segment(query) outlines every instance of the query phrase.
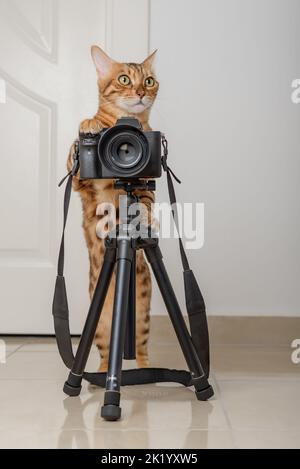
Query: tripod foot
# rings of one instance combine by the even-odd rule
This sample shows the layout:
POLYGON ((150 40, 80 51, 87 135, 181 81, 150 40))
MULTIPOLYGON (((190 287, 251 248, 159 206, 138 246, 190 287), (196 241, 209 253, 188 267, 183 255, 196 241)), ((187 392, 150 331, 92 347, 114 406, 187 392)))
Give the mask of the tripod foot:
POLYGON ((119 407, 120 399, 120 392, 116 391, 106 391, 105 393, 104 400, 104 404, 101 409, 101 417, 108 421, 114 421, 120 419, 121 415, 121 408, 119 407))
POLYGON ((63 392, 69 396, 70 396, 74 397, 79 395, 81 391, 82 385, 81 387, 82 377, 83 376, 75 375, 71 372, 69 373, 68 379, 65 383, 63 388, 63 392))
POLYGON ((115 421, 120 419, 121 415, 121 409, 119 406, 111 404, 107 404, 109 405, 103 405, 101 409, 101 417, 108 421, 115 421))
POLYGON ((81 385, 77 387, 72 386, 66 381, 63 388, 63 392, 69 396, 70 396, 74 397, 79 395, 81 391, 82 386, 81 385))
POLYGON ((197 391, 196 389, 195 393, 197 398, 197 400, 204 401, 208 400, 210 398, 214 395, 214 392, 212 386, 209 385, 207 388, 197 391))

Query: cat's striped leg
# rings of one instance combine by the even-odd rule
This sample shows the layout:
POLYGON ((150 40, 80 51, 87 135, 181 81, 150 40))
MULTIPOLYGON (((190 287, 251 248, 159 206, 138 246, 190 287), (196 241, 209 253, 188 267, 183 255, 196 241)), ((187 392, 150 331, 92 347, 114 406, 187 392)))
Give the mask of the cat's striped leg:
POLYGON ((152 289, 150 272, 142 251, 138 251, 137 256, 136 294, 136 319, 137 317, 136 326, 136 358, 137 364, 140 368, 149 366, 148 345, 150 326, 150 306, 152 289))
POLYGON ((100 372, 107 372, 108 366, 109 355, 110 341, 111 332, 112 316, 113 302, 114 296, 115 278, 115 274, 113 274, 112 280, 110 285, 97 328, 95 336, 95 343, 99 351, 100 355, 101 361, 99 369, 100 372))
MULTIPOLYGON (((148 345, 150 326, 150 313, 151 289, 151 278, 149 268, 144 258, 142 251, 137 253, 136 299, 136 358, 138 367, 149 367, 148 345)), ((95 343, 100 353, 101 361, 99 371, 103 372, 107 371, 108 365, 110 342, 113 302, 114 298, 115 280, 115 275, 113 275, 112 282, 109 288, 97 328, 95 336, 95 343)))
MULTIPOLYGON (((95 335, 95 344, 100 352, 101 361, 99 371, 107 371, 108 363, 109 349, 112 315, 112 309, 114 292, 115 274, 113 273, 110 284, 97 327, 95 335)), ((96 231, 95 224, 89 224, 87 229, 84 225, 86 239, 89 252, 90 269, 89 276, 89 291, 90 297, 92 299, 102 265, 104 256, 104 242, 96 236, 96 231), (91 243, 89 236, 94 239, 91 243)))

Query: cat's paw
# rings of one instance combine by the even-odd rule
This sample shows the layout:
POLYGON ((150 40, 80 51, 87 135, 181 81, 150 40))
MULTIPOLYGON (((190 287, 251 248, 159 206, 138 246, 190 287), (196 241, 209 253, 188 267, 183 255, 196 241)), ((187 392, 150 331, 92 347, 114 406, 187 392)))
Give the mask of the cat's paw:
POLYGON ((94 118, 90 118, 92 119, 86 119, 80 123, 79 132, 85 134, 95 134, 99 133, 102 129, 102 127, 101 123, 98 119, 94 118))

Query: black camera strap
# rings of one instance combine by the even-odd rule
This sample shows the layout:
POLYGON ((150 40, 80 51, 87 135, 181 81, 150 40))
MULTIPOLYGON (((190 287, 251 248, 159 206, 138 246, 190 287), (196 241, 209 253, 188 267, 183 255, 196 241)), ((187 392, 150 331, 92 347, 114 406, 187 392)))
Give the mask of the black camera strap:
POLYGON ((168 152, 168 143, 164 135, 162 141, 163 150, 162 163, 163 168, 167 176, 168 191, 171 208, 174 221, 178 234, 179 247, 183 269, 184 285, 186 307, 188 315, 192 340, 193 342, 204 370, 207 377, 209 376, 210 363, 209 348, 209 337, 205 302, 198 283, 194 274, 190 267, 180 234, 179 227, 177 205, 173 179, 180 184, 181 182, 167 164, 168 152))
MULTIPOLYGON (((65 188, 63 208, 63 227, 58 257, 57 272, 52 309, 56 339, 60 355, 65 365, 71 370, 74 358, 69 322, 69 312, 65 279, 64 274, 64 237, 70 201, 72 189, 72 178, 77 174, 79 167, 79 158, 78 141, 75 145, 73 169, 60 181, 59 187, 67 180, 65 188)), ((209 343, 205 304, 198 283, 189 265, 180 234, 179 241, 180 251, 183 268, 185 297, 191 332, 191 337, 207 378, 209 374, 209 343)), ((155 383, 156 382, 177 382, 186 386, 192 385, 190 372, 183 370, 172 370, 164 368, 147 368, 122 371, 122 385, 155 383)), ((175 224, 179 235, 177 208, 175 192, 172 177, 180 183, 178 179, 167 164, 168 148, 167 141, 163 137, 164 154, 162 158, 162 164, 167 176, 169 196, 175 224)), ((91 373, 85 372, 83 376, 90 383, 100 386, 105 386, 106 374, 101 372, 91 373)))

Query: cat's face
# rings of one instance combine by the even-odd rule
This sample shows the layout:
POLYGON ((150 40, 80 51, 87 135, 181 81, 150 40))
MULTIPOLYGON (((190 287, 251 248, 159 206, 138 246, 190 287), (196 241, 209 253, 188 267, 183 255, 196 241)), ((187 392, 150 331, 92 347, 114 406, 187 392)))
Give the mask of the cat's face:
POLYGON ((156 79, 153 67, 153 61, 155 52, 148 57, 145 61, 140 64, 132 63, 119 63, 112 60, 97 46, 92 46, 92 55, 99 77, 98 81, 101 103, 108 105, 114 106, 129 114, 139 114, 151 108, 158 92, 159 84, 156 79))

